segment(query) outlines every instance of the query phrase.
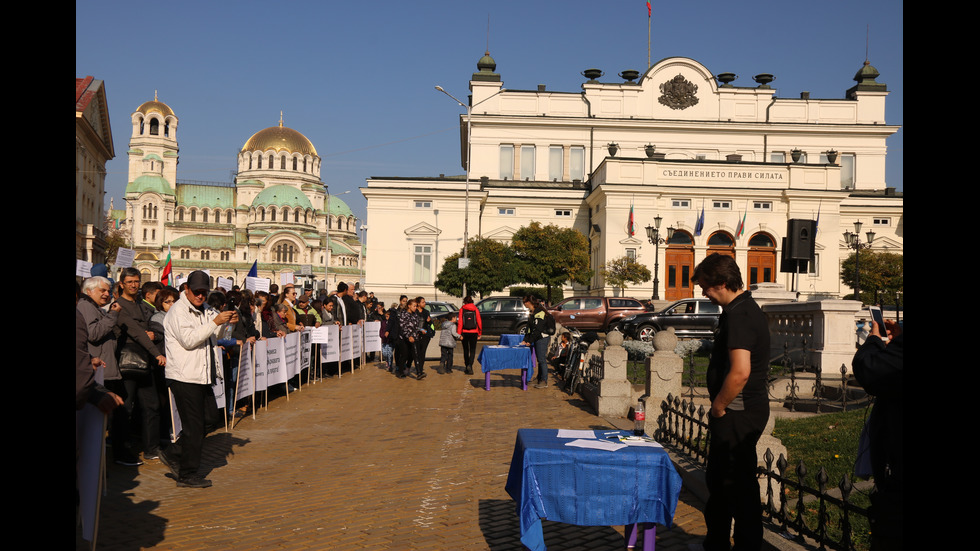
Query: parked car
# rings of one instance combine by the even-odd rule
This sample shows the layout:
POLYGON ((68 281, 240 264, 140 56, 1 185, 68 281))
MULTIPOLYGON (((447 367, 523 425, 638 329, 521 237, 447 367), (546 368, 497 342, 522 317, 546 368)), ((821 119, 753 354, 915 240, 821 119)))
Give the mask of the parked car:
POLYGON ((634 298, 624 297, 574 297, 565 300, 549 309, 556 321, 566 327, 575 328, 580 330, 606 332, 613 329, 625 318, 647 311, 643 304, 634 298))
POLYGON ((492 335, 526 333, 529 321, 529 311, 525 308, 521 297, 501 296, 491 296, 480 301, 476 305, 481 317, 483 333, 492 335))
POLYGON ((437 324, 437 330, 441 324, 442 319, 458 311, 458 308, 452 303, 441 301, 426 301, 426 308, 429 310, 430 316, 437 324))
POLYGON ((620 329, 626 337, 647 341, 651 340, 656 332, 665 330, 669 327, 673 327, 678 337, 707 338, 713 337, 716 328, 722 311, 720 306, 714 304, 705 298, 690 298, 676 301, 660 311, 643 313, 628 317, 621 322, 620 329))

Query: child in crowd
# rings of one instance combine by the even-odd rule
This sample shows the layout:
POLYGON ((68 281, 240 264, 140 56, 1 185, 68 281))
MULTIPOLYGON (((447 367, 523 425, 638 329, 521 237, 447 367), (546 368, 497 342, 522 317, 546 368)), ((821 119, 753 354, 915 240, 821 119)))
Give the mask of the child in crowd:
POLYGON ((389 323, 391 312, 383 309, 380 305, 378 313, 381 322, 380 333, 382 345, 382 350, 381 352, 384 366, 390 373, 393 369, 394 362, 393 357, 392 336, 389 335, 389 323))
POLYGON ((458 315, 454 312, 442 322, 440 339, 441 357, 440 363, 437 372, 440 374, 452 373, 454 350, 456 345, 456 341, 461 338, 456 328, 458 315))
POLYGON ((570 333, 566 331, 561 334, 559 345, 552 356, 548 358, 549 364, 557 370, 563 369, 570 355, 570 333))

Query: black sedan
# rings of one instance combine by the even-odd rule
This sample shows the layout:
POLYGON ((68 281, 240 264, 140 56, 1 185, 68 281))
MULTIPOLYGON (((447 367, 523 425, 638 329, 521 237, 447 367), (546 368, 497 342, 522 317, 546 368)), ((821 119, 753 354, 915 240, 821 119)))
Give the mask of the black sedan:
POLYGON ((669 305, 661 311, 644 313, 625 318, 618 327, 626 337, 647 341, 651 340, 656 332, 665 330, 669 327, 674 327, 677 337, 700 338, 712 338, 721 314, 721 307, 704 298, 690 298, 680 300, 669 305))

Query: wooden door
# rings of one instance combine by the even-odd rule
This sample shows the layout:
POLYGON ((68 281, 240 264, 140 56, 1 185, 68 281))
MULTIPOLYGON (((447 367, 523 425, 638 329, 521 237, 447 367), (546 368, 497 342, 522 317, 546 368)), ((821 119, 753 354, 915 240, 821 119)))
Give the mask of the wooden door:
POLYGON ((693 249, 667 247, 665 255, 665 300, 672 301, 694 297, 694 285, 691 279, 694 268, 694 254, 693 249))

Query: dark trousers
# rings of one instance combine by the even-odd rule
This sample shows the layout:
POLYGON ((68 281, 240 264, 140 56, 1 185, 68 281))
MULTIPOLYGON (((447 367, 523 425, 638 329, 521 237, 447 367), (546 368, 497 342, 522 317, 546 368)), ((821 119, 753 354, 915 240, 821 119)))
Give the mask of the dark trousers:
POLYGON ((722 418, 709 417, 710 440, 706 478, 709 495, 704 514, 707 530, 704 546, 706 551, 749 550, 755 551, 761 548, 763 532, 760 488, 756 474, 757 466, 756 446, 768 419, 769 411, 729 411, 722 418), (730 546, 729 537, 733 518, 735 522, 734 547, 730 546))
POLYGON ((540 383, 546 383, 548 380, 548 372, 547 353, 550 343, 550 337, 543 337, 533 343, 537 364, 537 381, 540 383))
POLYGON ((453 365, 454 347, 439 346, 441 350, 440 369, 440 373, 447 372, 451 372, 453 365))
POLYGON ((179 439, 168 450, 168 454, 173 456, 179 462, 181 478, 195 476, 199 468, 203 445, 203 441, 206 433, 205 426, 207 421, 213 421, 217 416, 217 408, 212 388, 208 385, 189 383, 168 379, 167 383, 174 397, 182 428, 179 439))
POLYGON ((415 349, 415 365, 417 374, 421 374, 423 371, 427 348, 430 340, 429 336, 416 336, 415 349))
POLYGON ((462 344, 464 359, 464 365, 468 368, 472 368, 475 359, 478 336, 476 333, 462 333, 462 344))
POLYGON ((152 372, 144 375, 124 375, 122 380, 107 381, 107 387, 124 399, 123 407, 113 412, 113 446, 125 446, 132 426, 131 421, 138 400, 140 406, 141 428, 141 437, 144 452, 151 455, 158 451, 160 430, 159 419, 159 399, 152 372))
POLYGON ((396 359, 398 372, 407 374, 413 365, 415 353, 415 344, 406 339, 398 338, 396 341, 396 359))

